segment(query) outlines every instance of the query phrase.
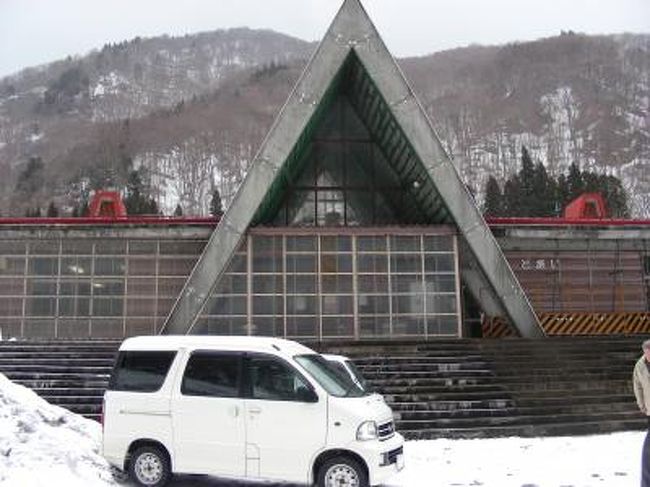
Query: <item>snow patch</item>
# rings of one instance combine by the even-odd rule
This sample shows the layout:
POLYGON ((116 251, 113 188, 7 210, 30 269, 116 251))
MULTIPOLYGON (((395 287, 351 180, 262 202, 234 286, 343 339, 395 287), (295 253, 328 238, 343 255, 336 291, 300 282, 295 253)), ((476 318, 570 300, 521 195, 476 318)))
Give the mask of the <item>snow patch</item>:
POLYGON ((82 487, 102 487, 119 485, 114 481, 108 464, 100 454, 101 427, 97 422, 86 419, 67 410, 50 404, 25 387, 13 383, 0 373, 0 485, 22 487, 51 486, 82 487))

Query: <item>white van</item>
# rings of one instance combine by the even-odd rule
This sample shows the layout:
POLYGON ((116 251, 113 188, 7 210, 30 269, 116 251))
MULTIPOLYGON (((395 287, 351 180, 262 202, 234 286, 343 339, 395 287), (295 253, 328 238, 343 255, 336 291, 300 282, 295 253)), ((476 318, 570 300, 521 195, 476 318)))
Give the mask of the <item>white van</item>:
POLYGON ((403 437, 395 432, 391 410, 379 396, 370 394, 332 368, 328 361, 310 349, 295 342, 275 338, 194 336, 131 337, 122 343, 104 400, 103 421, 103 454, 110 463, 127 471, 138 485, 161 486, 174 474, 203 474, 232 478, 273 480, 333 487, 378 485, 403 467, 403 437))

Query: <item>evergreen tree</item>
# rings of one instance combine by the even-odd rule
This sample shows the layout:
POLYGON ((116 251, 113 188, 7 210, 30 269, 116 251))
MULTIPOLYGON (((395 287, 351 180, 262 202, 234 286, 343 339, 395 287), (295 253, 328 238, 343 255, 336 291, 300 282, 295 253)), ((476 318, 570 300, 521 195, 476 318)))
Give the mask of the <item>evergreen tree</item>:
POLYGON ((216 217, 220 217, 223 213, 223 209, 222 202, 219 190, 215 188, 212 192, 211 200, 210 205, 210 214, 216 217))
POLYGON ((549 177, 543 164, 539 162, 535 165, 532 189, 533 191, 530 198, 531 206, 529 216, 538 217, 551 217, 555 215, 556 207, 556 202, 555 200, 557 191, 556 188, 557 184, 553 179, 549 177))
POLYGON ((53 201, 51 201, 48 207, 46 215, 48 217, 57 217, 59 216, 59 212, 57 207, 56 206, 53 201))
POLYGON ((535 167, 528 151, 526 147, 522 145, 522 154, 521 158, 522 166, 518 176, 519 186, 519 193, 518 216, 534 216, 538 202, 538 196, 535 192, 535 167))
POLYGON ((131 215, 158 214, 158 207, 156 202, 150 195, 150 188, 144 184, 140 171, 134 170, 129 173, 125 194, 124 203, 127 210, 127 214, 131 215))
POLYGON ((16 191, 21 192, 27 195, 31 195, 40 189, 41 189, 44 183, 44 165, 40 157, 31 157, 28 162, 24 170, 19 174, 16 186, 16 191))
POLYGON ((568 191, 568 197, 566 201, 564 201, 562 206, 564 207, 570 202, 585 192, 585 183, 582 172, 581 172, 579 167, 575 162, 570 165, 569 172, 567 179, 568 191))
POLYGON ((490 176, 486 183, 485 192, 484 215, 487 217, 499 217, 504 215, 504 199, 497 181, 494 176, 490 176))
POLYGON ((508 179, 505 184, 503 194, 504 210, 503 215, 510 217, 521 216, 520 207, 520 194, 518 178, 515 176, 508 179))
POLYGON ((174 216, 178 217, 183 216, 183 211, 181 206, 179 202, 174 212, 174 216))

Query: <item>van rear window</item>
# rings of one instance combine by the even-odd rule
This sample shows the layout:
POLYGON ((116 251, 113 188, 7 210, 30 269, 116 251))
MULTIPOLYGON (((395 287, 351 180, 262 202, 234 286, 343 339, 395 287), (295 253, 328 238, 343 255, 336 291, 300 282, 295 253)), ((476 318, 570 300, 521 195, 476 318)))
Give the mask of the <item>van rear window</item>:
POLYGON ((160 389, 163 383, 176 354, 176 351, 128 351, 119 353, 109 384, 109 390, 121 391, 144 392, 154 392, 160 389))

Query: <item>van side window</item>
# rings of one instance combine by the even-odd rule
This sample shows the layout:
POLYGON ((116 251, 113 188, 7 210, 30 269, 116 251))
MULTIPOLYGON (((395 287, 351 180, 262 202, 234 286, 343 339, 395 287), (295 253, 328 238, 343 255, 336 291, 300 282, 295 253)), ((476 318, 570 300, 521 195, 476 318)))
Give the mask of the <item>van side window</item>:
POLYGON ((161 388, 170 367, 176 354, 176 351, 127 351, 119 353, 109 384, 109 390, 139 392, 155 392, 161 388))
POLYGON ((258 399, 284 401, 299 401, 299 391, 312 390, 298 372, 286 364, 277 359, 270 357, 251 357, 249 363, 249 368, 251 391, 252 399, 258 399))
POLYGON ((181 386, 181 394, 191 396, 201 396, 230 398, 239 396, 240 355, 234 354, 223 354, 203 352, 193 353, 189 360, 183 378, 181 386))

